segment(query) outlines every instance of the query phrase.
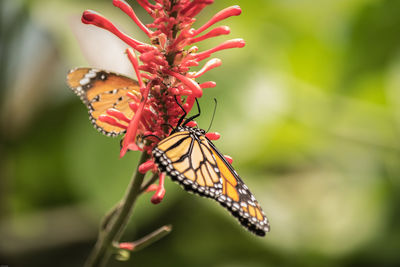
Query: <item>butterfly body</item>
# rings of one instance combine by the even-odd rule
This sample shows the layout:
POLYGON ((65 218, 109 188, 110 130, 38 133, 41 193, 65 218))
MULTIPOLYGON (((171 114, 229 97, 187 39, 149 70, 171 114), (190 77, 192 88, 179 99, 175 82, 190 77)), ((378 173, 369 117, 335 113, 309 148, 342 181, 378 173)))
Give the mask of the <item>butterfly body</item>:
POLYGON ((205 131, 201 129, 193 128, 186 126, 178 126, 170 136, 159 142, 153 150, 153 155, 156 163, 161 171, 165 172, 175 181, 184 187, 185 190, 190 191, 205 197, 211 198, 217 201, 231 212, 240 222, 244 226, 257 235, 264 236, 269 230, 269 223, 259 204, 232 166, 205 135, 205 131))

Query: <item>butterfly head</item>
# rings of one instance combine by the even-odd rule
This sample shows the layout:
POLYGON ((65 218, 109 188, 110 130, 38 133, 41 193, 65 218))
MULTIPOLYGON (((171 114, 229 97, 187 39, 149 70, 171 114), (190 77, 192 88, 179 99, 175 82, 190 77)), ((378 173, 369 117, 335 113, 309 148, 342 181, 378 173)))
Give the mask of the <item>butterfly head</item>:
POLYGON ((188 126, 178 126, 177 128, 176 126, 175 132, 179 132, 188 131, 193 134, 197 136, 205 135, 205 130, 197 128, 190 127, 188 126))

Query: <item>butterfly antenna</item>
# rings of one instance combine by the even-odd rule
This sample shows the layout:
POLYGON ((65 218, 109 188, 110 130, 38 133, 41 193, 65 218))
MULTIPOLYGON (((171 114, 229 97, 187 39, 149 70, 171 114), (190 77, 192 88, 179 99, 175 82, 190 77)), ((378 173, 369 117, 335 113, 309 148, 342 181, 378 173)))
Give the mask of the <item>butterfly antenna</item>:
POLYGON ((183 107, 179 102, 177 99, 176 94, 174 97, 176 102, 180 108, 181 108, 184 113, 180 118, 178 122, 177 126, 180 126, 185 117, 186 117, 187 113, 185 109, 183 107))
POLYGON ((217 106, 217 102, 216 98, 214 98, 215 106, 214 104, 214 109, 211 121, 209 126, 206 132, 208 132, 210 129, 212 125, 215 115, 217 106))
POLYGON ((198 114, 192 116, 185 120, 184 124, 182 125, 186 125, 189 122, 200 116, 201 112, 199 103, 197 98, 195 98, 198 110, 198 114))

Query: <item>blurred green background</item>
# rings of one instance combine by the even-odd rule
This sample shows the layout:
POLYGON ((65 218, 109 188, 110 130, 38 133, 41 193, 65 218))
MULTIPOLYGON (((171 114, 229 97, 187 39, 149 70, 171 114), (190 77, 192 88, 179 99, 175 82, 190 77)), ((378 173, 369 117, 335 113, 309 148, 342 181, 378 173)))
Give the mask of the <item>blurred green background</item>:
MULTIPOLYGON (((203 76, 200 81, 214 80, 218 87, 206 90, 201 102, 203 112, 197 123, 203 128, 208 127, 213 111, 213 98, 218 98, 218 107, 211 131, 219 131, 223 136, 216 144, 222 152, 234 158, 234 166, 260 202, 271 222, 271 232, 264 238, 259 238, 246 231, 216 202, 189 194, 168 179, 166 197, 160 205, 150 204, 151 194, 141 197, 123 241, 135 240, 165 224, 172 224, 174 228, 171 234, 144 250, 132 254, 129 262, 111 262, 109 266, 255 266, 400 266, 400 90, 400 1, 392 0, 239 0, 218 1, 200 13, 196 27, 207 21, 216 12, 230 5, 240 4, 243 14, 218 24, 231 26, 231 35, 200 43, 200 49, 207 49, 229 38, 244 38, 247 44, 245 48, 220 52, 216 55, 224 64, 203 76)), ((123 52, 126 45, 107 40, 112 39, 107 33, 101 38, 87 29, 94 26, 80 25, 79 18, 84 9, 93 9, 108 17, 128 33, 140 40, 147 41, 135 25, 108 0, 99 1, 43 0, 2 0, 0 4, 0 137, 0 266, 81 266, 95 242, 100 219, 122 196, 136 165, 139 153, 133 152, 119 160, 119 140, 105 137, 95 131, 88 119, 86 108, 64 83, 68 69, 78 66, 94 66, 122 72, 127 68, 123 52)), ((151 20, 134 1, 129 1, 147 24, 151 20)))

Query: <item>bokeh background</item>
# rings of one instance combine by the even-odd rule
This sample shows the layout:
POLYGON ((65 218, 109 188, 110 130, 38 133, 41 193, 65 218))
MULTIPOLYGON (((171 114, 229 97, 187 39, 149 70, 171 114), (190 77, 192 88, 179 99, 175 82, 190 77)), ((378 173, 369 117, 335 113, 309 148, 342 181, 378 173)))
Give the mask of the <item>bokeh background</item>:
MULTIPOLYGON (((135 240, 165 224, 173 224, 173 233, 147 248, 132 254, 129 262, 110 262, 110 266, 343 266, 400 266, 400 250, 400 1, 390 0, 235 0, 217 1, 198 16, 197 28, 222 8, 236 4, 242 6, 243 14, 218 24, 231 26, 232 35, 200 43, 200 49, 207 49, 229 38, 244 38, 248 44, 244 48, 220 52, 215 55, 223 60, 223 65, 202 77, 200 81, 214 80, 218 87, 206 91, 201 101, 203 112, 197 123, 207 129, 213 113, 214 97, 218 100, 217 112, 211 130, 220 132, 222 137, 216 144, 222 152, 233 157, 235 167, 256 196, 270 219, 272 230, 265 238, 259 238, 246 231, 216 202, 189 194, 168 179, 166 197, 160 205, 152 205, 148 194, 140 198, 124 240, 135 240)), ((119 140, 101 136, 89 123, 86 108, 64 83, 68 69, 78 66, 92 66, 132 74, 123 53, 125 46, 109 34, 78 22, 84 9, 93 9, 107 16, 126 32, 142 41, 147 41, 127 16, 112 5, 111 0, 93 1, 51 0, 2 0, 0 8, 0 266, 81 266, 95 241, 100 218, 122 197, 138 159, 138 153, 132 152, 119 160, 119 140)), ((132 0, 136 12, 146 22, 150 21, 149 16, 132 0)))

